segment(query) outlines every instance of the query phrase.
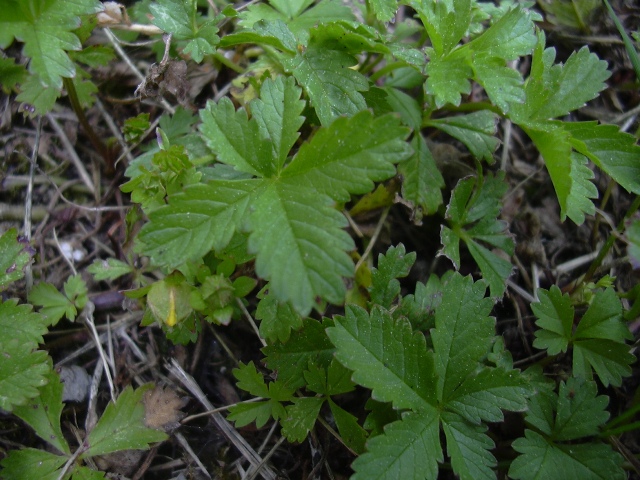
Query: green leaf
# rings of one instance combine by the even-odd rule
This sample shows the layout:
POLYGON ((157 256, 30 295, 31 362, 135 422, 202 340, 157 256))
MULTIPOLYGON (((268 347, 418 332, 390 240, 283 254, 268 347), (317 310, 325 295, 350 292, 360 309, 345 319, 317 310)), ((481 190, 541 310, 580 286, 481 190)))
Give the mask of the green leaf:
POLYGON ((400 293, 400 282, 396 279, 406 277, 414 263, 416 258, 415 251, 407 254, 403 244, 400 244, 396 247, 389 247, 385 255, 379 254, 377 268, 372 269, 371 275, 372 285, 370 289, 371 298, 371 302, 387 309, 391 308, 393 302, 400 293))
POLYGON ((306 102, 300 100, 301 89, 295 85, 294 78, 280 76, 274 81, 269 79, 262 84, 260 91, 260 98, 251 102, 251 111, 258 124, 263 138, 268 138, 271 144, 272 152, 272 158, 276 158, 276 171, 280 171, 283 167, 289 153, 299 136, 298 130, 304 122, 304 117, 300 116, 306 102))
POLYGON ((442 425, 447 443, 447 452, 451 459, 451 463, 454 471, 462 480, 495 479, 495 474, 492 469, 497 465, 497 461, 490 451, 496 446, 489 436, 484 432, 488 429, 484 426, 471 426, 455 414, 445 413, 442 416, 442 425))
POLYGON ((362 453, 365 449, 365 442, 367 438, 367 432, 360 426, 356 417, 343 409, 330 399, 328 402, 339 432, 341 437, 345 444, 357 453, 362 453))
POLYGON ((347 224, 346 218, 331 206, 328 198, 323 198, 301 185, 274 183, 265 189, 251 215, 252 234, 249 239, 249 250, 256 253, 256 272, 260 277, 270 281, 270 289, 279 300, 291 303, 300 314, 305 315, 310 311, 317 295, 333 303, 342 303, 346 290, 342 278, 353 276, 353 262, 346 252, 354 248, 353 240, 343 229, 347 224))
POLYGON ((448 53, 456 46, 466 33, 471 21, 471 0, 450 0, 442 2, 420 1, 415 0, 409 3, 417 12, 428 34, 437 56, 440 57, 448 53))
POLYGON ((587 167, 583 156, 573 153, 569 133, 562 128, 548 129, 523 127, 538 149, 544 160, 554 186, 561 208, 561 219, 564 220, 567 216, 578 224, 584 223, 584 214, 595 214, 595 208, 590 198, 597 198, 597 189, 589 180, 593 177, 593 173, 587 167))
POLYGON ((202 122, 200 129, 208 146, 217 156, 218 161, 234 167, 239 171, 258 176, 271 177, 277 172, 271 147, 266 136, 262 133, 258 122, 254 119, 249 120, 245 111, 241 109, 236 112, 232 103, 228 98, 224 96, 218 104, 208 101, 206 108, 200 111, 200 115, 202 122))
POLYGON ((620 131, 617 126, 597 124, 597 122, 561 122, 561 128, 570 133, 570 143, 576 151, 587 157, 625 189, 630 192, 640 194, 640 165, 637 160, 640 156, 640 146, 636 145, 636 139, 633 135, 620 131))
POLYGON ((257 371, 252 361, 246 365, 241 363, 239 368, 233 370, 233 374, 238 380, 237 386, 257 397, 262 397, 267 399, 267 401, 250 403, 238 404, 230 408, 229 420, 235 421, 237 426, 240 427, 255 421, 257 428, 261 428, 272 416, 275 420, 286 418, 285 409, 281 402, 292 400, 294 391, 289 388, 281 381, 270 382, 268 386, 265 384, 263 376, 257 371))
POLYGON ((373 11, 376 17, 379 21, 386 22, 390 21, 394 17, 395 13, 398 8, 398 4, 397 0, 371 0, 370 4, 373 11))
POLYGON ((351 116, 365 109, 367 105, 360 91, 368 90, 369 86, 366 78, 358 72, 350 68, 357 64, 357 60, 352 56, 344 52, 310 45, 305 51, 286 63, 285 67, 298 81, 308 94, 312 105, 318 117, 323 125, 328 125, 341 115, 351 116))
POLYGON ((446 285, 441 303, 437 308, 435 320, 436 328, 432 331, 432 335, 435 357, 435 368, 438 375, 437 394, 439 400, 449 401, 463 381, 478 368, 479 362, 489 349, 494 334, 495 320, 488 316, 494 303, 490 298, 484 298, 486 287, 482 282, 474 283, 471 277, 464 277, 455 273, 446 285))
POLYGON ((431 59, 426 68, 426 72, 428 76, 425 85, 425 92, 435 96, 436 107, 440 108, 449 103, 459 107, 461 100, 461 94, 468 95, 471 91, 471 85, 469 81, 473 74, 471 67, 463 56, 456 51, 451 54, 441 58, 437 57, 431 59))
POLYGON ((269 20, 263 17, 252 23, 252 30, 244 30, 224 36, 220 43, 220 47, 227 48, 237 44, 254 43, 267 46, 271 46, 290 54, 296 53, 297 49, 297 39, 285 23, 281 20, 279 15, 271 9, 265 5, 256 5, 264 12, 264 16, 270 16, 269 12, 273 12, 273 19, 269 20))
POLYGON ((508 112, 511 104, 518 103, 524 103, 526 97, 523 87, 523 80, 519 72, 506 66, 505 62, 502 58, 492 57, 485 55, 475 55, 473 59, 473 69, 476 80, 483 86, 491 101, 504 113, 508 112))
POLYGON ((270 0, 270 4, 280 12, 289 18, 294 18, 302 13, 306 8, 310 6, 313 2, 312 0, 270 0))
POLYGON ((560 64, 554 64, 556 50, 552 48, 545 49, 545 40, 544 33, 539 33, 538 43, 534 51, 530 76, 525 85, 526 97, 526 103, 520 108, 516 108, 516 114, 511 118, 517 123, 523 124, 528 122, 549 120, 566 114, 583 106, 585 102, 594 99, 606 86, 604 81, 608 79, 611 73, 607 71, 607 64, 584 47, 578 52, 571 55, 564 65, 560 64))
POLYGON ((630 258, 630 261, 634 268, 634 269, 640 267, 640 220, 636 219, 629 224, 627 226, 625 233, 628 240, 627 252, 630 258))
MULTIPOLYGON (((35 351, 32 342, 23 342, 4 333, 6 340, 0 340, 0 350, 2 354, 2 360, 0 364, 0 408, 9 411, 15 406, 25 404, 29 398, 33 398, 39 395, 38 388, 47 383, 47 374, 52 370, 51 361, 46 352, 39 350, 35 351)), ((9 302, 5 302, 0 307, 4 307, 9 302)))
POLYGON ((606 410, 609 399, 605 396, 597 396, 597 385, 593 382, 571 377, 566 383, 561 381, 558 395, 552 392, 543 392, 530 398, 530 409, 526 416, 527 423, 539 429, 541 433, 526 429, 524 438, 520 438, 513 442, 514 449, 522 454, 512 462, 509 472, 510 477, 518 479, 540 479, 559 476, 565 478, 608 479, 622 479, 627 477, 621 467, 622 457, 607 445, 598 441, 587 441, 582 437, 589 437, 598 434, 600 426, 607 421, 609 414, 606 410), (566 445, 558 442, 571 441, 566 445))
POLYGON ((496 177, 488 176, 478 185, 475 177, 466 178, 459 181, 453 192, 446 214, 450 227, 442 225, 441 238, 443 247, 438 254, 447 256, 453 263, 456 269, 460 269, 460 254, 459 247, 460 239, 464 242, 480 268, 483 277, 489 283, 491 296, 499 298, 505 293, 505 280, 509 277, 512 267, 510 262, 483 246, 479 241, 501 250, 509 255, 513 254, 514 242, 506 231, 506 224, 496 218, 499 214, 502 198, 507 188, 503 174, 496 177))
POLYGON ((40 438, 52 445, 62 453, 70 454, 70 450, 61 430, 60 423, 60 416, 64 405, 62 402, 63 386, 58 375, 51 370, 47 376, 48 383, 40 388, 40 395, 28 401, 27 404, 15 407, 14 413, 32 427, 40 438))
POLYGON ((200 63, 206 54, 213 54, 220 39, 216 34, 219 29, 215 26, 216 20, 207 21, 203 23, 197 10, 197 0, 160 0, 149 5, 149 9, 154 16, 153 23, 166 32, 172 34, 176 40, 189 40, 184 50, 184 54, 190 54, 195 62, 200 63))
POLYGON ((551 478, 570 478, 590 480, 623 480, 628 477, 621 466, 623 460, 621 456, 612 450, 610 446, 601 443, 585 444, 557 445, 546 441, 542 435, 527 429, 524 438, 519 438, 512 443, 513 448, 522 454, 512 462, 509 471, 509 477, 520 480, 541 480, 551 478))
POLYGON ((395 174, 394 164, 408 158, 411 152, 409 145, 404 141, 409 132, 407 128, 400 125, 397 118, 392 115, 375 117, 368 111, 363 111, 350 118, 339 118, 329 127, 318 130, 310 142, 305 143, 282 174, 284 182, 307 187, 322 193, 339 202, 347 202, 350 198, 350 194, 361 194, 371 192, 374 186, 373 182, 386 180, 395 174))
POLYGON ((34 108, 32 114, 43 115, 51 111, 62 90, 52 86, 44 87, 38 75, 33 74, 29 76, 25 82, 21 85, 20 92, 16 99, 18 102, 22 102, 34 108))
POLYGON ((29 448, 25 448, 20 450, 10 450, 7 455, 0 463, 3 467, 2 472, 4 478, 9 479, 18 479, 37 478, 43 480, 58 480, 60 472, 59 469, 65 464, 68 459, 66 456, 62 456, 51 453, 44 450, 29 448), (28 473, 28 477, 24 474, 28 473))
POLYGON ((405 316, 411 323, 414 330, 427 331, 435 326, 435 309, 441 304, 443 286, 439 278, 435 275, 431 275, 426 284, 417 281, 415 288, 415 294, 404 295, 401 299, 399 308, 395 310, 394 314, 405 316))
POLYGON ((87 269, 89 273, 91 273, 96 281, 105 280, 113 280, 120 277, 134 272, 135 268, 124 262, 113 258, 109 258, 106 260, 95 260, 87 269))
POLYGON ((271 343, 278 341, 285 343, 289 340, 292 330, 297 330, 301 328, 303 324, 303 319, 289 303, 284 303, 280 301, 272 294, 268 294, 259 301, 255 315, 258 320, 261 320, 259 328, 260 335, 271 343))
POLYGON ((281 421, 282 429, 282 434, 291 442, 302 442, 306 437, 315 424, 325 399, 318 397, 303 397, 293 399, 294 404, 286 407, 286 414, 281 421))
POLYGON ((392 402, 396 409, 408 408, 424 410, 435 403, 435 384, 433 358, 427 351, 424 336, 420 333, 413 333, 407 320, 395 320, 384 310, 376 306, 370 315, 359 307, 349 305, 346 309, 346 317, 336 317, 336 326, 327 330, 327 334, 336 348, 336 358, 348 368, 354 371, 352 379, 359 384, 372 390, 372 398, 385 402, 392 402))
POLYGON ((221 250, 228 244, 236 230, 241 224, 255 194, 261 183, 256 180, 244 180, 230 181, 218 180, 205 185, 201 184, 187 187, 184 192, 172 196, 170 204, 154 211, 149 215, 150 221, 146 223, 138 236, 137 250, 151 257, 154 264, 176 267, 188 260, 196 260, 202 257, 212 249, 221 250))
POLYGON ((39 313, 32 312, 32 305, 17 305, 17 299, 11 299, 0 304, 0 331, 2 331, 2 337, 7 340, 12 339, 17 341, 22 344, 29 345, 29 349, 35 349, 40 344, 44 343, 43 335, 46 334, 50 321, 39 313))
POLYGON ((622 319, 622 311, 620 302, 612 289, 597 292, 589 308, 574 331, 574 310, 567 295, 562 296, 559 289, 554 285, 549 292, 539 290, 540 304, 532 304, 532 309, 539 319, 535 323, 542 329, 535 332, 534 347, 548 350, 551 355, 566 351, 569 345, 573 345, 573 375, 590 379, 593 369, 606 387, 610 384, 617 386, 621 385, 623 377, 631 375, 630 365, 635 360, 624 340, 631 338, 628 328, 622 319))
POLYGON ((413 213, 415 221, 420 221, 423 214, 434 214, 443 202, 441 189, 445 186, 445 182, 427 145, 422 135, 416 134, 411 141, 414 152, 412 156, 398 164, 398 173, 403 176, 402 187, 402 198, 416 207, 413 213))
POLYGON ((27 78, 28 74, 26 68, 22 65, 15 63, 15 59, 8 57, 10 58, 0 58, 0 78, 2 78, 2 90, 6 95, 16 90, 17 85, 23 83, 27 78))
POLYGON ((536 339, 533 344, 535 348, 546 349, 549 355, 556 355, 561 352, 566 352, 573 332, 574 310, 568 293, 563 295, 558 287, 553 285, 549 291, 542 289, 538 290, 539 303, 535 303, 531 304, 532 310, 538 319, 535 324, 542 329, 535 332, 536 339))
POLYGON ((123 390, 114 403, 110 402, 98 422, 90 433, 87 439, 88 449, 82 456, 86 457, 102 455, 120 450, 135 449, 148 449, 150 443, 160 442, 166 440, 167 436, 164 432, 148 428, 144 424, 145 408, 141 401, 144 394, 153 385, 149 384, 134 390, 130 387, 123 390))
POLYGON ((64 316, 71 321, 75 320, 78 310, 72 299, 59 292, 53 285, 45 282, 41 282, 36 284, 29 294, 28 298, 30 302, 37 306, 41 306, 40 313, 49 319, 50 323, 54 326, 64 316))
POLYGON ((9 40, 13 37, 24 43, 23 54, 30 59, 29 71, 38 76, 44 87, 52 87, 59 90, 62 86, 62 77, 73 78, 76 72, 75 66, 66 52, 72 50, 81 50, 80 40, 72 31, 80 25, 80 15, 86 15, 98 12, 103 8, 100 2, 93 0, 35 0, 31 2, 24 2, 20 0, 10 0, 3 5, 3 15, 0 21, 0 29, 9 40))
MULTIPOLYGON (((465 144, 476 158, 483 159, 492 164, 495 162, 493 154, 500 142, 495 138, 497 117, 494 113, 487 110, 482 110, 467 115, 453 116, 429 120, 426 125, 434 127, 445 132, 465 144)), ((441 186, 445 186, 443 180, 441 186)))
POLYGON ((310 363, 328 366, 333 358, 334 347, 325 333, 325 328, 332 323, 327 320, 323 323, 310 319, 303 319, 303 328, 292 333, 287 343, 271 345, 264 348, 263 352, 266 356, 266 363, 271 370, 278 371, 278 379, 293 390, 300 388, 306 384, 304 373, 310 363))
POLYGON ((33 252, 29 245, 19 239, 15 228, 11 228, 5 232, 0 237, 0 291, 6 289, 8 285, 24 277, 24 269, 31 259, 33 252))
POLYGON ((438 476, 438 463, 444 460, 440 440, 439 415, 435 408, 431 407, 418 413, 409 413, 400 420, 385 427, 385 434, 376 436, 367 442, 367 452, 361 455, 353 462, 352 467, 356 473, 351 479, 358 480, 366 480, 375 478, 396 479, 426 479, 435 480, 438 476))

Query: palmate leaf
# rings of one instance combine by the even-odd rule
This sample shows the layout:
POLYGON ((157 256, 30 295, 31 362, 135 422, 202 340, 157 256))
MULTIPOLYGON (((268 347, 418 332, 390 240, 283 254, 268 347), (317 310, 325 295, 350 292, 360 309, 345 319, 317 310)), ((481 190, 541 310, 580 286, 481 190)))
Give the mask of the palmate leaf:
POLYGON ((258 275, 271 282, 270 289, 279 301, 290 302, 300 314, 307 315, 318 296, 337 304, 343 301, 345 288, 342 278, 353 275, 353 263, 346 252, 353 248, 353 241, 343 229, 347 220, 333 208, 333 201, 347 201, 351 194, 364 193, 373 189, 373 182, 387 179, 395 174, 394 163, 406 159, 411 150, 404 140, 408 132, 393 115, 375 117, 366 110, 350 118, 339 118, 330 126, 319 130, 288 164, 281 164, 287 153, 282 149, 290 147, 295 137, 294 127, 299 124, 300 90, 291 82, 280 78, 264 82, 261 102, 250 121, 243 109, 235 113, 228 99, 217 105, 210 103, 201 113, 203 124, 201 128, 208 144, 224 164, 258 177, 238 180, 216 180, 188 187, 182 192, 169 196, 169 204, 151 212, 150 219, 140 233, 138 251, 149 255, 155 263, 175 268, 188 260, 196 260, 212 249, 223 249, 237 230, 250 231, 249 244, 250 253, 257 253, 256 264, 258 275), (265 106, 281 102, 285 105, 280 109, 265 106), (270 148, 269 141, 279 144, 279 150, 270 148), (295 119, 291 124, 288 119, 291 114, 295 119))
POLYGON ((573 346, 573 374, 585 378, 590 378, 593 369, 605 386, 611 385, 620 386, 622 378, 631 374, 630 364, 635 360, 624 341, 631 338, 628 328, 622 320, 622 307, 614 291, 610 289, 597 292, 589 308, 574 331, 574 309, 567 294, 562 295, 558 287, 554 286, 548 291, 540 290, 540 303, 532 304, 532 308, 538 319, 535 323, 542 329, 535 332, 536 336, 534 343, 535 348, 547 349, 551 355, 566 351, 569 346, 573 346))
POLYGON ((551 478, 586 479, 625 479, 626 475, 621 467, 623 458, 608 445, 596 440, 589 441, 586 437, 595 436, 599 431, 599 427, 607 421, 609 414, 606 410, 608 398, 604 396, 597 396, 597 387, 594 382, 572 377, 566 383, 561 381, 558 394, 551 392, 542 392, 530 399, 530 408, 526 416, 526 422, 538 429, 540 433, 526 429, 525 436, 513 442, 514 449, 521 454, 513 461, 509 470, 509 477, 522 480, 551 478))
POLYGON ((462 239, 479 267, 483 277, 489 284, 492 296, 501 298, 505 289, 505 280, 510 275, 512 267, 511 263, 482 245, 479 241, 502 250, 509 255, 513 254, 514 242, 506 231, 506 224, 496 218, 500 211, 501 199, 507 187, 502 178, 504 177, 486 177, 480 185, 476 186, 477 180, 473 177, 465 178, 459 181, 453 192, 446 214, 449 226, 442 225, 441 240, 443 247, 438 254, 447 256, 453 263, 456 269, 460 269, 460 255, 459 244, 462 239))
MULTIPOLYGON (((80 26, 80 16, 95 13, 103 9, 102 4, 96 0, 10 0, 4 2, 0 26, 5 39, 16 39, 24 43, 24 55, 30 58, 29 71, 37 75, 43 86, 59 90, 62 86, 62 77, 73 78, 76 71, 73 63, 66 52, 81 49, 80 39, 71 31, 80 26)), ((0 47, 6 48, 8 44, 2 44, 0 47)))

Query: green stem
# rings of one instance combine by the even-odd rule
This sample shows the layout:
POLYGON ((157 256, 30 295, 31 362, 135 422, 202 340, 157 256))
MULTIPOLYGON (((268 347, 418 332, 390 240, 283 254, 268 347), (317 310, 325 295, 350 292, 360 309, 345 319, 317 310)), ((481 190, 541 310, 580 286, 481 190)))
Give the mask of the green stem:
MULTIPOLYGON (((604 259, 614 244, 617 236, 613 234, 611 234, 592 263, 583 278, 581 285, 588 283, 593 277, 596 271, 601 265, 604 259)), ((618 225, 616 231, 621 234, 624 230, 626 221, 633 216, 640 207, 640 196, 637 196, 625 215, 618 225)))
POLYGON ((80 104, 75 87, 71 78, 63 77, 63 83, 68 95, 72 107, 79 121, 90 140, 93 146, 100 155, 106 162, 108 170, 113 170, 113 164, 109 150, 96 133, 89 123, 80 104))

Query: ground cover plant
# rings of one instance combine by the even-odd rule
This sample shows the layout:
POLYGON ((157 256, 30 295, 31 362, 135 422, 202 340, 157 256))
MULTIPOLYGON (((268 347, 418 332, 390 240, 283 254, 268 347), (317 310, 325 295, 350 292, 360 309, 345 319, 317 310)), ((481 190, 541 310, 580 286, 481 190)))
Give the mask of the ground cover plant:
POLYGON ((349 2, 301 0, 235 3, 218 0, 142 0, 128 4, 90 0, 8 0, 0 16, 3 164, 0 245, 0 361, 1 477, 6 478, 305 478, 622 479, 639 475, 635 338, 639 311, 640 187, 638 12, 624 2, 426 0, 349 2))

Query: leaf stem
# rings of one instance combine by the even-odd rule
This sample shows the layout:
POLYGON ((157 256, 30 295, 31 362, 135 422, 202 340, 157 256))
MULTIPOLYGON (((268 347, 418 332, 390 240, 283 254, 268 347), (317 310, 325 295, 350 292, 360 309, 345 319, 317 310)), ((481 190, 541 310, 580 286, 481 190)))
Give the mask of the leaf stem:
MULTIPOLYGON (((617 236, 612 233, 607 239, 607 240, 590 266, 579 285, 583 285, 589 282, 593 277, 597 269, 599 268, 607 254, 614 244, 617 236)), ((632 204, 623 218, 617 226, 616 231, 621 234, 624 229, 626 221, 633 216, 640 207, 640 196, 636 196, 636 197, 632 204)))
POLYGON ((114 167, 113 162, 108 148, 98 136, 88 121, 80 104, 75 87, 71 78, 63 77, 63 83, 68 95, 72 107, 79 121, 93 146, 106 163, 108 172, 114 172, 114 167))

